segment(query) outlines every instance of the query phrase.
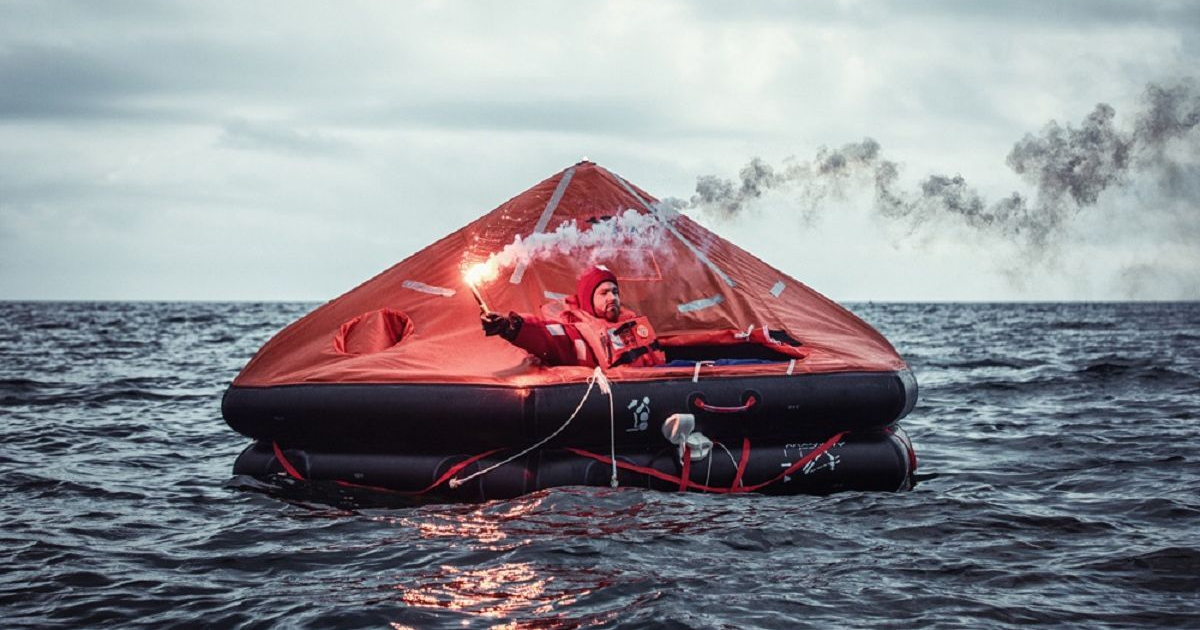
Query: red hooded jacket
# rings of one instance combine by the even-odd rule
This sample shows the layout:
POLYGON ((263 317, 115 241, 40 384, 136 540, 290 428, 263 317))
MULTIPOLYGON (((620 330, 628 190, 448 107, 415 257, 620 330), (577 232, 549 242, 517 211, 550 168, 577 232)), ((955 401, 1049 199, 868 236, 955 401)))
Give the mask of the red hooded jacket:
POLYGON ((647 318, 639 316, 631 310, 622 307, 615 323, 597 316, 591 306, 596 288, 605 281, 617 282, 615 275, 604 267, 593 267, 583 274, 577 282, 576 293, 561 302, 549 304, 543 307, 543 317, 521 315, 522 323, 512 343, 536 356, 548 365, 575 365, 606 368, 627 365, 637 367, 651 367, 664 364, 666 360, 653 329, 647 318))

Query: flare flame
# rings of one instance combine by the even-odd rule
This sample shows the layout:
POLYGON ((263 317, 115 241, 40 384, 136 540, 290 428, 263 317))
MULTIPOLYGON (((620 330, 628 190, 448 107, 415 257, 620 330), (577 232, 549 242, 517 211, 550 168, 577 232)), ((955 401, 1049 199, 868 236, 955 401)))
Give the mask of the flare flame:
POLYGON ((480 308, 482 314, 486 315, 490 310, 481 295, 477 287, 479 283, 492 280, 497 276, 498 270, 494 264, 484 263, 478 263, 463 272, 463 278, 480 308))

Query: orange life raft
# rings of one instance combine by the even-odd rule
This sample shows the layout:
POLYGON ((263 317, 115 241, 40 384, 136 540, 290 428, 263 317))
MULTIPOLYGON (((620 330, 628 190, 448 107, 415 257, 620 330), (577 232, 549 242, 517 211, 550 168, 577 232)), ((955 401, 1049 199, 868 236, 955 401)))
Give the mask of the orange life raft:
POLYGON ((235 474, 280 474, 466 499, 501 498, 551 486, 611 482, 614 467, 620 484, 714 492, 826 493, 842 489, 897 489, 909 486, 916 463, 910 444, 896 424, 917 402, 917 386, 911 372, 888 341, 854 314, 667 207, 617 175, 588 161, 560 172, 288 326, 263 346, 227 389, 221 410, 229 426, 256 441, 235 462, 235 474), (539 243, 556 245, 535 256, 516 257, 479 291, 498 309, 541 313, 572 292, 576 277, 587 264, 604 264, 620 278, 622 300, 652 321, 669 364, 662 367, 615 367, 602 374, 612 396, 590 391, 595 374, 587 367, 542 365, 534 356, 480 330, 479 307, 462 280, 465 267, 485 261, 515 243, 534 250, 539 243), (690 415, 706 452, 669 441, 663 429, 669 418, 690 415), (563 247, 566 236, 587 245, 582 252, 563 247), (453 483, 485 469, 467 483, 453 483))

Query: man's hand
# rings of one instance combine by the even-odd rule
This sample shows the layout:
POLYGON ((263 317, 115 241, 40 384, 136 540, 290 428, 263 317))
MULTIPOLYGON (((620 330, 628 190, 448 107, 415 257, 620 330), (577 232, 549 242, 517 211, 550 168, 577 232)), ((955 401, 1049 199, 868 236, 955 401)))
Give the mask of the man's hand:
POLYGON ((491 336, 502 335, 506 332, 511 329, 511 324, 508 318, 498 313, 490 311, 481 315, 481 322, 483 330, 487 336, 491 336))
POLYGON ((481 322, 483 330, 487 336, 493 336, 498 335, 509 341, 515 340, 523 324, 522 316, 512 311, 507 317, 490 311, 481 315, 481 322))

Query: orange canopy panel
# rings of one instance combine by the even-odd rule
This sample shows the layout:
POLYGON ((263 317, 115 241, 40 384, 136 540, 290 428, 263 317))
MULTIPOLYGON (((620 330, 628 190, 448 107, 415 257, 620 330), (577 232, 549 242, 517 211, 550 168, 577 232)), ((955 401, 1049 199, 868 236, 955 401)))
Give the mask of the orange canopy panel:
MULTIPOLYGON (((480 328, 480 309, 463 277, 467 267, 490 260, 496 276, 477 286, 491 310, 540 313, 546 305, 574 292, 577 277, 589 264, 606 264, 621 280, 622 303, 650 319, 664 347, 750 343, 772 344, 771 337, 784 333, 801 344, 775 344, 780 362, 718 368, 731 373, 751 375, 900 370, 906 367, 892 346, 875 330, 847 310, 678 213, 661 206, 654 198, 603 167, 585 161, 565 169, 288 326, 263 346, 234 381, 234 386, 259 387, 308 383, 473 383, 521 387, 584 381, 592 371, 581 367, 549 367, 499 337, 486 337, 480 328), (516 241, 534 251, 539 238, 544 241, 536 256, 495 257, 516 241)), ((631 381, 691 377, 692 367, 619 368, 609 371, 610 380, 631 381)))

